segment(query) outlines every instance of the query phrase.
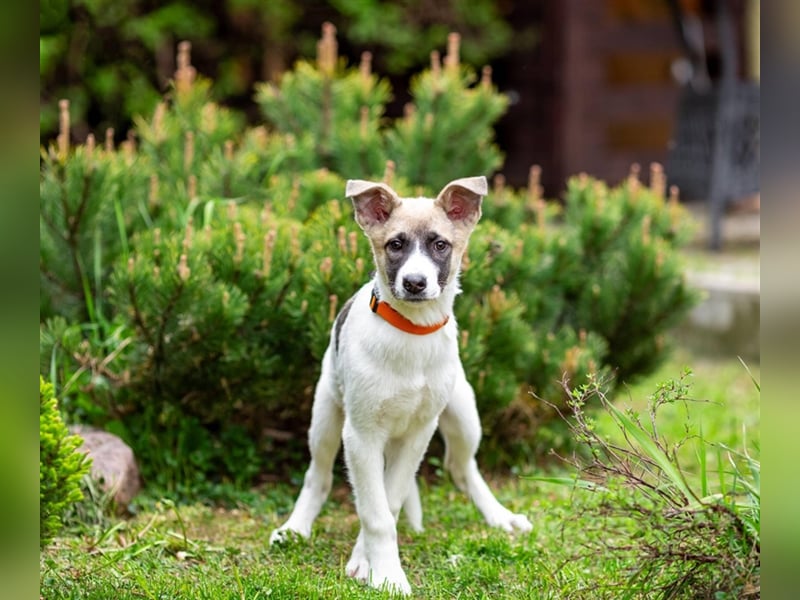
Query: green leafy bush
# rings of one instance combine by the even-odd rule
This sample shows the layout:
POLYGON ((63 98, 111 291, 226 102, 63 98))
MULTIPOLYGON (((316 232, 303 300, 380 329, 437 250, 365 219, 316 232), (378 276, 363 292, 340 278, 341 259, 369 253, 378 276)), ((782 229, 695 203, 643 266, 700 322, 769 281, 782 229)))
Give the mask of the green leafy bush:
POLYGON ((62 528, 62 517, 68 508, 83 497, 80 487, 81 478, 89 472, 90 461, 85 454, 76 449, 83 443, 79 436, 70 435, 60 416, 57 401, 53 394, 53 386, 40 377, 40 503, 39 507, 40 519, 40 547, 45 547, 62 528))
POLYGON ((68 97, 72 102, 74 123, 84 137, 87 127, 114 128, 123 138, 136 116, 150 113, 158 102, 171 74, 172 54, 177 40, 190 40, 208 68, 213 68, 217 92, 231 104, 240 106, 248 101, 258 76, 276 82, 296 57, 313 54, 318 24, 327 19, 339 25, 339 33, 355 48, 372 48, 382 71, 404 77, 426 63, 430 52, 439 45, 451 29, 460 29, 464 37, 464 58, 472 64, 485 64, 513 47, 517 50, 533 46, 537 34, 531 29, 513 31, 506 18, 511 7, 492 0, 451 0, 429 4, 417 2, 388 3, 376 1, 320 0, 234 0, 222 3, 210 0, 151 2, 128 0, 123 7, 109 0, 46 0, 40 7, 41 140, 47 140, 58 132, 58 99, 68 97))
POLYGON ((491 173, 502 164, 502 155, 494 143, 492 126, 507 108, 507 99, 492 88, 488 70, 479 85, 473 86, 477 79, 474 71, 458 63, 457 47, 452 47, 443 67, 437 54, 432 59, 432 68, 413 78, 410 90, 415 102, 407 105, 405 118, 395 120, 389 127, 382 126, 385 105, 391 96, 389 84, 371 73, 371 57, 365 55, 358 70, 339 72, 334 57, 334 42, 329 33, 321 41, 322 51, 317 67, 303 61, 281 79, 280 85, 268 83, 257 86, 257 100, 264 114, 279 132, 291 135, 292 144, 302 149, 300 156, 305 159, 304 168, 326 167, 348 178, 374 179, 380 177, 388 159, 395 163, 397 177, 416 186, 433 189, 461 176, 466 172, 491 173))
MULTIPOLYGON (((251 483, 260 471, 286 468, 285 457, 303 453, 314 383, 337 309, 366 281, 372 268, 369 247, 343 195, 347 177, 385 178, 402 194, 434 194, 453 177, 491 173, 501 163, 491 127, 506 105, 485 75, 480 82, 451 55, 418 76, 413 107, 403 119, 387 120, 381 116, 390 89, 364 66, 350 70, 338 61, 330 37, 322 39, 317 66, 302 62, 278 84, 260 87, 258 97, 269 124, 244 130, 236 117, 209 100, 210 85, 184 64, 168 101, 158 106, 152 119, 139 121, 137 139, 119 148, 51 146, 43 155, 41 184, 42 370, 61 383, 66 411, 120 434, 140 456, 145 479, 171 489, 191 489, 206 482, 251 483)), ((664 333, 693 304, 674 249, 687 238, 678 202, 664 198, 662 173, 655 168, 648 188, 635 175, 613 189, 584 175, 570 180, 563 204, 543 201, 535 175, 528 190, 514 191, 497 184, 485 203, 485 216, 472 237, 462 276, 463 294, 456 303, 462 357, 482 410, 486 442, 500 461, 510 453, 537 451, 532 433, 552 420, 556 413, 527 394, 530 389, 560 406, 569 398, 558 384, 565 373, 575 382, 614 370, 627 379, 652 369, 664 353, 664 333)))

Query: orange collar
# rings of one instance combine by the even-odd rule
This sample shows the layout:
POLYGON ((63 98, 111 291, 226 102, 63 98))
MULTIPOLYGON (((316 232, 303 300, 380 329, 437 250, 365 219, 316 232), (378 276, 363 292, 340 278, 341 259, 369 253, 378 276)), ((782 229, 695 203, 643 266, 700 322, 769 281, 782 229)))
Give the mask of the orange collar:
POLYGON ((373 289, 370 300, 370 307, 372 311, 380 316, 389 323, 395 327, 405 332, 417 335, 424 335, 432 333, 442 328, 449 320, 449 316, 444 318, 442 322, 427 326, 417 325, 405 317, 393 308, 387 303, 379 300, 375 290, 373 289))

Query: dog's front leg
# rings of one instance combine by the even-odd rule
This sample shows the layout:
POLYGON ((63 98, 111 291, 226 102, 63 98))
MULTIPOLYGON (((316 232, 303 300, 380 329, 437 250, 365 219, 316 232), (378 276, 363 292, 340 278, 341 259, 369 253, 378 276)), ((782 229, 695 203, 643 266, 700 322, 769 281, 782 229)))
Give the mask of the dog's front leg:
POLYGON ((309 431, 309 447, 311 460, 304 478, 304 483, 289 519, 279 528, 271 533, 270 544, 280 543, 286 540, 290 532, 294 532, 306 538, 310 537, 312 525, 329 493, 333 479, 333 466, 341 441, 341 436, 344 413, 338 403, 336 386, 332 375, 331 354, 330 349, 325 353, 322 372, 316 388, 309 431))
POLYGON ((346 419, 343 434, 345 457, 349 475, 354 492, 357 510, 361 525, 361 531, 346 569, 349 575, 368 582, 372 586, 409 595, 411 589, 400 563, 395 520, 388 500, 384 483, 384 450, 386 439, 379 433, 366 434, 356 430, 346 419))
POLYGON ((422 513, 418 490, 415 477, 437 425, 435 420, 427 424, 414 426, 404 437, 393 440, 387 445, 386 454, 385 483, 386 493, 393 516, 396 521, 401 508, 406 511, 409 524, 414 531, 422 531, 422 513))
POLYGON ((526 532, 531 531, 532 525, 525 515, 512 512, 500 504, 479 472, 475 458, 481 435, 481 428, 473 390, 463 375, 457 382, 452 397, 439 419, 439 428, 445 440, 445 466, 449 471, 457 487, 466 492, 483 515, 488 524, 510 532, 517 531, 526 532))

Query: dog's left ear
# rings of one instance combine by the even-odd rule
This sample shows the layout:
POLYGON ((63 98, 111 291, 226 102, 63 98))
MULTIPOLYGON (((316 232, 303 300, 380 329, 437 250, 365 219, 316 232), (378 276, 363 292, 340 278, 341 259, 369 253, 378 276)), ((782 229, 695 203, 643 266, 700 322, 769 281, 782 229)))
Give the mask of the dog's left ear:
POLYGON ((481 206, 482 198, 488 194, 487 179, 483 176, 457 179, 446 185, 436 198, 436 205, 441 207, 445 212, 450 220, 454 222, 474 226, 481 216, 481 206))

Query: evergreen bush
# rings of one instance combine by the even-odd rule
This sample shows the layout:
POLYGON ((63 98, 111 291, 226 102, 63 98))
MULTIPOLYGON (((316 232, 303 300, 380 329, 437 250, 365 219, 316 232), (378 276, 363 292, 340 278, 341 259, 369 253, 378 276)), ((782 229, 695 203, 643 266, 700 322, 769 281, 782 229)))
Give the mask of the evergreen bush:
POLYGON ((115 2, 86 2, 82 0, 49 0, 40 6, 40 139, 47 140, 58 132, 58 98, 70 97, 73 113, 81 128, 114 127, 122 134, 136 116, 150 113, 158 102, 169 77, 170 55, 177 39, 192 39, 204 64, 212 68, 217 92, 229 104, 241 106, 248 101, 258 76, 276 82, 296 57, 313 54, 318 24, 327 19, 340 24, 339 32, 348 46, 374 49, 382 72, 405 78, 426 63, 430 51, 441 43, 450 28, 460 28, 465 34, 464 56, 472 64, 483 64, 513 48, 518 51, 534 46, 538 34, 533 27, 511 26, 507 19, 512 7, 494 0, 450 0, 428 4, 418 2, 386 3, 379 0, 293 0, 289 1, 237 0, 222 3, 211 0, 148 2, 141 0, 129 0, 122 11, 115 2))
MULTIPOLYGON (((415 79, 413 106, 395 122, 382 117, 389 86, 370 72, 368 56, 353 70, 338 60, 329 28, 320 43, 317 64, 302 62, 277 85, 261 85, 256 96, 267 120, 266 126, 244 129, 236 116, 210 101, 210 84, 194 74, 183 47, 172 93, 121 147, 68 146, 68 130, 43 154, 41 183, 42 369, 62 383, 65 408, 78 418, 112 429, 136 449, 148 481, 179 491, 220 480, 247 485, 262 470, 279 470, 293 452, 303 452, 314 382, 338 307, 370 276, 372 255, 343 195, 346 178, 383 178, 403 195, 432 194, 453 177, 493 173, 502 159, 493 141, 492 125, 507 105, 484 71, 480 82, 458 59, 457 38, 452 36, 448 54, 415 79)), ((462 357, 482 411, 486 444, 503 454, 535 449, 534 434, 556 415, 545 404, 531 399, 529 389, 559 406, 567 400, 559 383, 565 374, 574 382, 614 369, 623 380, 649 371, 664 354, 664 332, 684 314, 694 301, 684 282, 675 249, 687 239, 676 196, 665 198, 663 173, 654 166, 649 187, 640 183, 636 172, 616 188, 582 175, 570 180, 563 203, 544 201, 535 168, 527 191, 507 189, 498 175, 464 262, 462 297, 456 303, 462 357)))
POLYGON ((39 507, 40 521, 40 548, 45 547, 62 528, 62 517, 68 508, 83 497, 80 487, 81 478, 89 472, 90 461, 85 454, 76 449, 83 443, 79 436, 70 435, 61 418, 52 385, 46 382, 40 376, 40 503, 39 507))

